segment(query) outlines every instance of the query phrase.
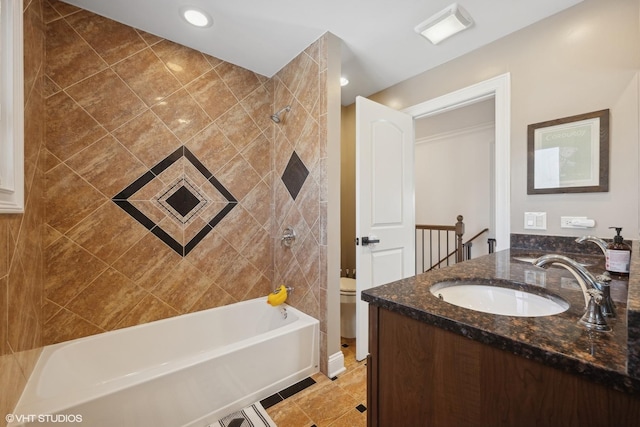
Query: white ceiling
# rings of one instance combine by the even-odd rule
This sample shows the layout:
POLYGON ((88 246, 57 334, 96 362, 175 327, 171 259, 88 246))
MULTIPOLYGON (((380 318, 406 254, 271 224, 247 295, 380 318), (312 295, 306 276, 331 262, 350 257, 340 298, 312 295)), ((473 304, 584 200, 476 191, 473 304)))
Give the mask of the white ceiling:
POLYGON ((342 73, 351 83, 342 89, 342 105, 351 104, 357 95, 367 96, 471 51, 578 3, 583 0, 464 0, 460 3, 474 19, 473 27, 435 46, 414 32, 415 26, 451 4, 451 0, 179 0, 64 0, 69 3, 128 25, 198 50, 268 77, 272 76, 324 33, 329 31, 343 40, 342 73), (180 8, 189 5, 207 11, 215 21, 211 28, 195 28, 186 23, 179 15, 180 8))

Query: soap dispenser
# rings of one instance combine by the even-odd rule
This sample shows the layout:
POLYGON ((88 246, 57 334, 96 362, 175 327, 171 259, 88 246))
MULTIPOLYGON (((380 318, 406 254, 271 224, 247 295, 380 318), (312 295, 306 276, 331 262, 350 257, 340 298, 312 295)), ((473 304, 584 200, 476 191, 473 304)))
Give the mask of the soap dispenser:
POLYGON ((614 238, 613 242, 608 244, 606 250, 606 270, 612 273, 623 275, 628 275, 630 270, 631 247, 625 243, 623 238, 620 234, 622 229, 621 227, 608 227, 616 230, 617 234, 614 238))

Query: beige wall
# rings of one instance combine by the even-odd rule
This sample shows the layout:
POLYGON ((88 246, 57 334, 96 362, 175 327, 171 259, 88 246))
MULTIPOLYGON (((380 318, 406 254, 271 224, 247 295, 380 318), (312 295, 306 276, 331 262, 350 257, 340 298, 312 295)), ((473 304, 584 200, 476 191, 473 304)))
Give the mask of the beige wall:
POLYGON ((587 216, 596 220, 597 228, 589 229, 587 233, 605 237, 613 236, 608 226, 624 227, 623 235, 628 238, 638 238, 638 145, 639 103, 638 72, 640 65, 639 5, 637 0, 620 0, 610 1, 586 0, 580 4, 457 59, 373 95, 371 99, 398 109, 402 109, 505 73, 511 73, 511 232, 516 233, 533 233, 523 228, 523 212, 528 211, 547 212, 548 229, 540 234, 578 236, 585 230, 568 230, 559 228, 560 215, 587 216), (599 110, 611 109, 610 191, 606 193, 591 193, 556 195, 526 195, 526 170, 527 124, 599 110))
POLYGON ((41 0, 24 0, 24 69, 25 135, 24 145, 25 155, 25 213, 20 215, 0 215, 0 312, 2 316, 0 323, 0 414, 6 414, 12 411, 32 371, 42 346, 43 324, 42 312, 43 284, 43 241, 44 207, 43 198, 45 181, 44 176, 44 166, 46 159, 44 148, 44 56, 43 6, 41 0))

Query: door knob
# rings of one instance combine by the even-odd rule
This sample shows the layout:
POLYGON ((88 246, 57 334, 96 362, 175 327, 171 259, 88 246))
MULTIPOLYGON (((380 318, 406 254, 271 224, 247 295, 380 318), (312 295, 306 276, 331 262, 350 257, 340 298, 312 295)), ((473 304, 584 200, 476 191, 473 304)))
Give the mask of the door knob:
POLYGON ((371 244, 375 244, 380 242, 380 241, 377 237, 373 236, 369 237, 370 236, 365 236, 361 238, 362 244, 364 246, 371 244))

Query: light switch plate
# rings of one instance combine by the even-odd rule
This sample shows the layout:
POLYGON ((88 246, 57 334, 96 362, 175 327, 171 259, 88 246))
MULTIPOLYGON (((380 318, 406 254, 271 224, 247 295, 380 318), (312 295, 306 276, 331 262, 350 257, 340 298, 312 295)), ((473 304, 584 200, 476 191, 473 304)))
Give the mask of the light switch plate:
POLYGON ((524 212, 524 229, 545 230, 547 229, 546 212, 524 212))

